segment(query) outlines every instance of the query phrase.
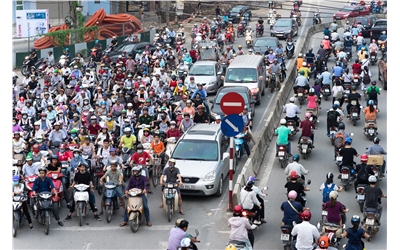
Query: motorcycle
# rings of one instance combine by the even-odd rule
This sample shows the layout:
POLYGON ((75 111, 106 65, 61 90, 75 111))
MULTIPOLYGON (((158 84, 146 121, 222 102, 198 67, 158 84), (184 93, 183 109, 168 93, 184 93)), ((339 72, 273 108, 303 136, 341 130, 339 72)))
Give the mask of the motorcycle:
POLYGON ((235 153, 236 161, 237 163, 245 153, 244 146, 244 140, 246 140, 246 136, 240 133, 241 134, 236 135, 234 139, 235 147, 236 155, 235 153))
MULTIPOLYGON (((142 124, 137 127, 139 128, 138 135, 138 141, 140 141, 143 135, 143 129, 146 128, 150 128, 150 125, 144 124, 142 124)), ((183 75, 183 70, 182 72, 182 77, 183 75)))
POLYGON ((26 218, 22 211, 22 205, 27 199, 27 198, 26 194, 22 193, 21 195, 15 195, 13 198, 12 206, 13 208, 13 227, 12 231, 13 237, 16 237, 17 235, 18 228, 23 225, 24 222, 26 218))
POLYGON ((125 169, 124 168, 123 178, 125 182, 130 178, 131 174, 131 167, 129 164, 131 157, 133 153, 133 150, 130 148, 122 148, 121 152, 122 164, 124 165, 125 169))
POLYGON ((313 25, 316 25, 322 23, 322 21, 318 13, 314 13, 313 20, 313 25))
POLYGON ((87 216, 88 211, 89 199, 89 187, 91 186, 84 184, 78 184, 74 186, 75 191, 74 198, 76 208, 75 208, 77 215, 79 218, 79 226, 83 226, 83 217, 87 216))
POLYGON ((331 92, 330 85, 328 84, 323 84, 322 87, 322 94, 325 100, 327 100, 330 95, 331 97, 331 92))
MULTIPOLYGON (((379 220, 380 215, 379 214, 377 209, 375 208, 366 208, 363 212, 364 218, 361 222, 362 228, 365 232, 371 236, 368 240, 369 241, 371 240, 372 236, 376 234, 379 230, 380 225, 379 220)), ((379 199, 381 199, 380 196, 379 199)))
MULTIPOLYGON (((231 244, 235 246, 237 250, 247 250, 246 243, 236 240, 230 240, 227 245, 231 244)), ((252 218, 254 218, 255 212, 250 211, 246 210, 243 210, 242 215, 244 217, 248 219, 250 224, 253 225, 252 218)), ((247 229, 248 237, 249 240, 252 246, 253 248, 255 239, 253 229, 247 229)))
POLYGON ((343 94, 344 102, 348 102, 348 97, 351 92, 351 84, 344 83, 343 86, 343 90, 344 88, 343 94))
POLYGON ((111 217, 113 214, 114 210, 118 209, 119 207, 119 203, 118 199, 116 195, 116 190, 117 184, 112 182, 108 182, 103 186, 105 187, 104 198, 104 202, 106 218, 107 223, 110 223, 111 219, 111 217))
POLYGON ((32 190, 34 183, 35 179, 39 176, 35 175, 30 175, 32 176, 26 176, 25 179, 25 186, 28 192, 27 194, 28 200, 28 204, 32 211, 33 215, 35 215, 35 211, 34 207, 35 203, 35 197, 32 190))
POLYGON ((245 36, 244 29, 245 31, 245 29, 242 24, 239 24, 237 30, 237 36, 239 39, 239 35, 244 36, 245 36))
POLYGON ((352 48, 350 47, 346 47, 345 46, 344 51, 346 54, 346 58, 349 62, 352 58, 352 48))
POLYGON ((246 34, 246 38, 245 39, 247 48, 251 48, 253 44, 253 39, 251 34, 246 34))
POLYGON ((52 193, 50 192, 40 192, 42 193, 38 193, 36 198, 37 202, 34 206, 34 208, 36 212, 37 218, 41 224, 45 225, 45 227, 44 231, 47 236, 49 232, 49 226, 51 222, 52 202, 52 193))
POLYGON ((96 191, 97 189, 98 194, 101 195, 102 195, 103 191, 103 189, 100 184, 100 178, 105 174, 103 162, 102 164, 102 157, 101 157, 97 159, 96 164, 93 165, 91 170, 93 174, 93 184, 96 191))
POLYGON ((178 210, 178 195, 176 189, 176 188, 180 184, 176 183, 171 183, 173 182, 166 183, 166 175, 163 180, 163 184, 164 188, 163 193, 163 207, 168 217, 168 222, 170 222, 172 218, 172 214, 178 210))
POLYGON ((353 80, 353 84, 354 84, 358 87, 360 84, 360 79, 358 78, 360 78, 359 74, 354 74, 353 80))
MULTIPOLYGON (((378 183, 381 181, 382 181, 383 176, 382 169, 382 165, 377 163, 374 163, 370 165, 374 173, 377 180, 377 184, 378 183)), ((381 161, 383 165, 384 158, 383 160, 384 156, 382 155, 375 155, 373 156, 382 158, 381 161)), ((372 159, 372 155, 370 155, 371 157, 372 159)))
POLYGON ((139 225, 143 223, 144 221, 145 216, 144 215, 144 211, 143 200, 141 196, 142 195, 142 190, 135 188, 133 188, 128 191, 128 200, 127 211, 130 224, 131 231, 134 233, 138 232, 139 225))
POLYGON ((293 228, 295 224, 295 223, 292 225, 287 224, 282 226, 281 227, 281 240, 283 244, 285 250, 288 249, 292 249, 293 239, 293 237, 291 233, 293 228))
POLYGON ((366 186, 369 186, 366 184, 358 184, 356 190, 357 194, 356 198, 360 208, 361 213, 363 213, 364 205, 365 201, 365 197, 364 190, 366 186))
POLYGON ((357 46, 357 35, 353 35, 352 38, 353 46, 357 46))
POLYGON ((276 87, 277 89, 276 82, 276 74, 274 73, 272 73, 270 77, 271 77, 270 83, 270 87, 269 85, 271 93, 273 93, 275 89, 276 87))
POLYGON ((300 109, 304 103, 306 99, 305 98, 305 89, 301 87, 298 87, 296 93, 297 91, 297 99, 300 105, 300 109))
POLYGON ((186 41, 186 38, 185 33, 181 32, 178 32, 177 35, 177 37, 181 37, 183 45, 186 41))
POLYGON ((350 120, 353 124, 353 126, 355 126, 358 119, 359 121, 360 119, 360 115, 358 113, 360 108, 361 107, 357 106, 357 102, 356 100, 352 100, 350 104, 351 104, 350 109, 350 120))
POLYGON ((306 160, 307 154, 310 154, 313 147, 311 138, 310 137, 302 136, 300 140, 300 144, 298 146, 299 151, 302 155, 304 160, 305 158, 306 160))
POLYGON ((263 25, 259 24, 257 24, 256 27, 256 37, 262 37, 263 35, 263 31, 264 33, 263 28, 264 28, 263 25))
POLYGON ((301 26, 302 22, 302 18, 296 15, 292 15, 292 18, 297 22, 298 26, 301 26))
POLYGON ((291 119, 287 119, 287 124, 286 122, 287 128, 288 128, 292 131, 291 132, 289 136, 289 140, 290 140, 297 134, 296 127, 296 121, 291 119))
MULTIPOLYGON (((344 188, 345 191, 347 191, 348 186, 352 184, 355 180, 356 178, 355 174, 355 170, 352 167, 353 166, 342 166, 342 170, 341 173, 338 177, 340 180, 341 178, 341 184, 344 188), (350 169, 351 168, 351 171, 350 169)), ((340 165, 342 160, 342 156, 337 156, 337 162, 341 162, 338 164, 340 165)))
POLYGON ((286 150, 286 146, 288 145, 278 145, 278 154, 279 160, 281 167, 282 168, 286 168, 286 167, 288 164, 289 160, 289 156, 286 150))
POLYGON ((335 136, 334 138, 336 131, 337 133, 338 129, 339 128, 332 126, 330 128, 330 137, 331 145, 334 146, 335 136))
POLYGON ((54 194, 54 196, 52 196, 52 203, 57 205, 55 207, 59 208, 61 207, 61 203, 64 197, 63 196, 64 192, 63 187, 64 189, 62 179, 63 179, 63 175, 62 173, 52 172, 47 174, 47 177, 51 178, 57 193, 57 198, 54 194))
POLYGON ((375 52, 371 52, 370 55, 370 61, 372 65, 375 65, 378 59, 377 58, 377 53, 375 52))
MULTIPOLYGON (((345 223, 346 219, 346 215, 345 213, 341 213, 342 221, 342 227, 340 224, 332 223, 328 222, 327 219, 328 211, 324 210, 322 210, 321 217, 321 221, 317 223, 317 227, 321 235, 324 234, 326 235, 330 233, 334 233, 336 235, 337 239, 337 240, 336 244, 340 244, 341 237, 341 233, 345 231, 346 227, 345 223), (341 229, 341 232, 340 231, 338 232, 339 229, 341 229)), ((346 208, 343 204, 344 209, 346 209, 346 208)))
POLYGON ((293 56, 295 49, 295 47, 293 42, 288 42, 286 45, 286 51, 287 59, 291 59, 293 56))

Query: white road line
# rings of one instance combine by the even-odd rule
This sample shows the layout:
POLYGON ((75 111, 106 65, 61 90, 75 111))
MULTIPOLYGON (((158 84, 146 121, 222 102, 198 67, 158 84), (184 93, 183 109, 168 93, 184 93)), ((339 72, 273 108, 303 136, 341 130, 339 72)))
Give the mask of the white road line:
MULTIPOLYGON (((61 227, 51 228, 51 231, 77 231, 75 232, 84 231, 104 231, 115 230, 119 228, 119 226, 118 225, 112 226, 97 226, 93 227, 89 226, 81 226, 83 227, 77 226, 68 226, 65 224, 67 226, 61 227)), ((144 223, 140 226, 139 230, 163 231, 165 231, 169 232, 173 226, 173 224, 163 225, 154 225, 153 224, 151 228, 144 225, 146 224, 144 223)), ((126 231, 126 227, 122 229, 126 231)))

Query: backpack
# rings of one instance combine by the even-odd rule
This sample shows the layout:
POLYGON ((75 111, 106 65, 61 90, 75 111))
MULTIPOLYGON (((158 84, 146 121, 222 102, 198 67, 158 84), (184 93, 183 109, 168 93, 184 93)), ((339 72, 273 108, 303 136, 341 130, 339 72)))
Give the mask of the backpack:
POLYGON ((341 99, 342 99, 343 95, 343 91, 338 91, 338 93, 337 93, 335 98, 336 100, 341 99))
POLYGON ((329 111, 327 116, 327 120, 329 124, 333 124, 336 123, 337 119, 336 112, 338 112, 333 110, 329 111))
POLYGON ((364 84, 369 84, 371 81, 369 74, 364 72, 363 81, 364 84))
POLYGON ((377 94, 378 94, 375 86, 371 86, 370 90, 368 95, 369 99, 373 100, 377 100, 377 94))
POLYGON ((368 175, 367 168, 366 170, 367 165, 360 164, 362 165, 360 165, 361 167, 358 173, 357 174, 357 179, 360 180, 367 181, 369 176, 368 175))
POLYGON ((334 191, 335 184, 333 183, 332 182, 330 189, 326 183, 325 181, 324 185, 323 194, 322 193, 323 199, 323 201, 324 203, 330 200, 330 199, 329 195, 331 191, 334 191))
POLYGON ((339 131, 337 132, 336 133, 334 141, 334 144, 336 148, 340 148, 344 146, 345 142, 345 135, 344 130, 341 134, 339 131))

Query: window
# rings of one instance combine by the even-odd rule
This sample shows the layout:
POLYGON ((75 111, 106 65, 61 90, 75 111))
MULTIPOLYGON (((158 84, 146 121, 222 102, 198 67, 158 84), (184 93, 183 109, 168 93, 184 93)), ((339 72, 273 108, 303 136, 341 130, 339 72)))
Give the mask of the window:
POLYGON ((16 10, 23 10, 24 3, 22 2, 24 1, 16 1, 16 10))
POLYGON ((100 1, 94 1, 95 4, 100 4, 100 1))
POLYGON ((178 160, 185 160, 206 161, 218 161, 218 145, 216 141, 196 140, 181 140, 177 145, 175 149, 171 158, 178 160))
POLYGON ((229 153, 228 148, 229 144, 227 140, 224 135, 221 135, 220 138, 220 156, 221 160, 223 158, 223 154, 228 151, 229 153))

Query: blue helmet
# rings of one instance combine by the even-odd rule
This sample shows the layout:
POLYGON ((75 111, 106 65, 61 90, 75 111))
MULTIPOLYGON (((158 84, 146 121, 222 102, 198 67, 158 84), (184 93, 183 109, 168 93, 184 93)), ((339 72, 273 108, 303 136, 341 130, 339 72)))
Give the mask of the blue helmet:
POLYGON ((69 48, 65 48, 65 51, 69 51, 69 48))
POLYGON ((345 144, 351 145, 350 144, 352 143, 352 139, 349 137, 348 136, 345 140, 345 144))
POLYGON ((374 103, 375 105, 374 100, 369 100, 368 103, 368 105, 374 105, 374 103))
POLYGON ((98 43, 100 41, 96 40, 95 39, 95 43, 98 43))
POLYGON ((360 217, 358 215, 354 215, 351 220, 351 223, 354 225, 359 225, 360 223, 360 217))
POLYGON ((293 155, 293 161, 297 161, 298 162, 300 158, 301 157, 297 154, 293 155))

